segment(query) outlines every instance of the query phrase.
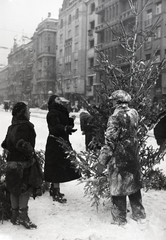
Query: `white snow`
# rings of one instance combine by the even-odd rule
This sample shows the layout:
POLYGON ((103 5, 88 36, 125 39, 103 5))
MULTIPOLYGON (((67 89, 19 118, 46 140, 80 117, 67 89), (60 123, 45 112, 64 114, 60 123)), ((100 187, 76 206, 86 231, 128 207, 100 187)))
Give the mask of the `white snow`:
MULTIPOLYGON (((125 227, 111 225, 110 204, 108 200, 104 205, 101 204, 97 213, 95 207, 91 207, 91 203, 89 198, 84 196, 84 184, 77 181, 72 181, 67 183, 61 184, 61 190, 65 195, 68 203, 64 204, 53 202, 47 191, 41 197, 37 197, 34 201, 31 197, 29 204, 29 215, 32 221, 39 227, 34 230, 28 230, 21 226, 14 226, 8 221, 0 222, 0 240, 27 240, 31 239, 36 240, 115 240, 166 240, 166 191, 157 191, 151 190, 146 192, 142 189, 143 204, 146 210, 147 218, 147 222, 144 224, 139 224, 132 220, 130 217, 131 212, 129 212, 127 218, 128 222, 125 227)), ((45 117, 47 111, 36 109, 31 109, 31 122, 35 124, 35 129, 37 134, 36 145, 36 150, 45 149, 46 140, 48 132, 45 117)), ((78 113, 73 113, 77 116, 75 120, 75 126, 79 130, 70 137, 73 148, 77 151, 85 150, 84 141, 84 135, 81 135, 79 123, 78 113)), ((0 106, 0 144, 5 137, 6 131, 11 121, 11 112, 5 112, 0 106)), ((156 145, 152 132, 150 132, 149 144, 156 145)), ((162 162, 159 167, 166 173, 166 162, 162 162)), ((0 147, 0 153, 2 150, 0 147)))

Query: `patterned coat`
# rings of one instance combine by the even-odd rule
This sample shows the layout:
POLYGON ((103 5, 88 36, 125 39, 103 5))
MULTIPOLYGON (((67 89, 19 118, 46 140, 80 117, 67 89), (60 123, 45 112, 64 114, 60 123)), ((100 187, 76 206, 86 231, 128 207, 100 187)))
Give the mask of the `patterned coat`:
POLYGON ((34 128, 33 124, 27 120, 14 120, 8 129, 7 134, 5 139, 1 145, 4 149, 8 150, 7 159, 7 163, 6 182, 8 190, 15 195, 19 195, 27 191, 28 189, 33 188, 33 191, 39 187, 42 181, 41 176, 38 175, 38 168, 39 167, 37 162, 34 163, 34 151, 36 134, 34 128))
POLYGON ((74 127, 74 122, 73 118, 70 118, 67 110, 63 105, 56 103, 54 103, 49 110, 49 111, 47 115, 47 120, 49 132, 48 138, 47 139, 45 155, 44 177, 45 181, 49 182, 58 183, 65 182, 77 179, 81 176, 79 174, 76 170, 74 165, 73 165, 65 152, 65 151, 56 138, 62 138, 71 146, 69 139, 69 133, 66 132, 65 128, 66 126, 70 126, 74 127))
POLYGON ((138 191, 141 187, 140 174, 139 155, 139 151, 137 135, 138 118, 138 114, 136 110, 128 107, 128 104, 124 103, 120 103, 122 104, 117 105, 113 114, 109 117, 107 127, 105 134, 105 146, 101 149, 100 160, 101 164, 107 165, 109 174, 110 186, 110 192, 112 196, 124 196, 132 194, 138 191))

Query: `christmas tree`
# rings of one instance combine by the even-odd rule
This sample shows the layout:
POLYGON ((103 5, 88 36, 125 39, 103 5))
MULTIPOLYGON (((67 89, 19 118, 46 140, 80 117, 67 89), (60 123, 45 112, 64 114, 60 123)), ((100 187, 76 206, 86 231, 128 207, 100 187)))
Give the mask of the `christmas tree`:
POLYGON ((119 27, 117 32, 116 30, 105 22, 115 36, 117 42, 121 53, 116 56, 116 64, 110 60, 110 56, 96 48, 97 58, 97 64, 95 67, 96 71, 100 71, 101 77, 100 81, 97 85, 101 86, 96 90, 99 97, 100 101, 98 106, 91 106, 86 100, 82 98, 83 103, 94 118, 94 136, 91 145, 91 150, 86 152, 77 153, 68 148, 68 153, 70 157, 73 157, 73 161, 82 174, 82 178, 81 180, 86 182, 85 187, 85 194, 90 196, 92 203, 98 206, 101 198, 109 198, 109 186, 107 178, 107 170, 99 177, 95 167, 98 160, 100 149, 104 143, 104 132, 106 129, 108 117, 113 112, 108 98, 113 91, 120 89, 124 90, 132 96, 132 100, 130 105, 138 111, 140 119, 139 122, 138 133, 140 148, 140 159, 143 185, 146 190, 151 189, 166 189, 166 176, 158 168, 154 170, 154 166, 163 160, 164 152, 158 149, 155 149, 147 144, 148 136, 148 131, 152 129, 160 112, 162 111, 164 106, 156 107, 154 106, 152 97, 154 88, 157 80, 165 67, 165 59, 158 63, 156 53, 158 49, 157 48, 150 60, 138 59, 139 53, 142 50, 149 38, 155 36, 155 31, 160 22, 160 18, 158 18, 155 24, 150 29, 144 30, 141 28, 139 20, 141 17, 146 5, 140 10, 137 0, 134 5, 132 0, 128 0, 132 14, 135 16, 133 21, 126 27, 119 18, 119 27))

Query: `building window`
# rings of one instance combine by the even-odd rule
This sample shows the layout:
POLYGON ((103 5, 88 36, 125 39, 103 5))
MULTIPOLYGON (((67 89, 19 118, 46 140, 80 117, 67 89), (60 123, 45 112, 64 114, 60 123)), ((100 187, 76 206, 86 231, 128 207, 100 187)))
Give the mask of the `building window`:
POLYGON ((91 21, 90 24, 90 29, 92 29, 92 31, 95 27, 95 21, 91 21))
POLYGON ((71 22, 71 13, 68 18, 68 23, 70 26, 71 22))
POLYGON ((161 12, 162 5, 160 1, 159 3, 156 4, 156 14, 160 14, 161 12))
POLYGON ((66 88, 69 89, 70 89, 71 84, 71 80, 69 79, 67 79, 66 82, 66 88))
POLYGON ((145 55, 146 61, 147 61, 151 59, 151 54, 147 54, 145 55))
POLYGON ((71 30, 69 30, 68 33, 68 38, 71 38, 71 30))
POLYGON ((79 35, 78 34, 78 31, 79 27, 78 24, 75 28, 75 36, 79 35))
POLYGON ((78 42, 76 42, 75 45, 75 51, 78 51, 78 42))
POLYGON ((87 85, 89 86, 93 86, 93 76, 89 76, 88 78, 88 82, 87 85))
POLYGON ((155 39, 161 38, 161 26, 160 26, 156 28, 155 37, 155 39))
POLYGON ((63 50, 61 48, 60 51, 60 57, 62 57, 63 50))
POLYGON ((78 59, 74 60, 74 69, 77 70, 78 68, 78 59))
POLYGON ((79 15, 79 9, 76 9, 75 18, 76 19, 78 19, 79 15))
POLYGON ((63 28, 63 19, 61 19, 60 24, 60 28, 63 28))
POLYGON ((60 37, 60 43, 64 42, 63 41, 63 34, 61 34, 60 37))
POLYGON ((95 3, 92 3, 90 6, 90 13, 92 14, 95 10, 95 3))
POLYGON ((92 41, 89 41, 89 47, 92 48, 94 47, 94 40, 90 40, 92 41))
POLYGON ((48 46, 48 52, 50 52, 50 46, 48 46))
POLYGON ((108 42, 109 40, 109 29, 107 29, 105 33, 105 39, 106 37, 105 41, 108 42))
POLYGON ((156 62, 160 62, 161 60, 160 54, 160 50, 159 49, 156 53, 156 62))
POLYGON ((147 49, 151 48, 152 37, 149 37, 145 43, 145 49, 147 49))
POLYGON ((89 58, 89 68, 93 68, 94 66, 94 58, 89 58))
POLYGON ((148 10, 150 11, 147 11, 146 17, 145 26, 150 26, 152 23, 152 10, 148 10))

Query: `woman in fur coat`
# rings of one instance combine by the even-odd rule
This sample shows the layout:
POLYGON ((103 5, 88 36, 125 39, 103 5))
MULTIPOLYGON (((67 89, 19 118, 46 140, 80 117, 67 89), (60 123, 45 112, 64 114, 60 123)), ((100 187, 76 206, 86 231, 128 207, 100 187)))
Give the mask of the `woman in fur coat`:
POLYGON ((5 139, 1 145, 5 149, 7 150, 7 163, 6 182, 7 188, 10 193, 12 212, 11 222, 15 225, 22 225, 28 229, 36 228, 37 226, 31 222, 28 216, 28 203, 30 195, 35 192, 40 185, 42 181, 42 176, 37 175, 39 165, 36 163, 34 151, 36 134, 34 129, 34 125, 29 121, 30 117, 30 112, 28 106, 23 102, 17 102, 13 108, 12 113, 13 117, 12 120, 12 124, 8 128, 7 134, 5 139))
POLYGON ((113 220, 113 224, 123 225, 127 223, 126 216, 127 211, 126 206, 126 197, 128 195, 132 211, 132 218, 136 221, 143 222, 146 217, 145 211, 142 202, 141 192, 140 190, 142 186, 140 178, 139 150, 137 134, 138 120, 138 114, 136 110, 127 106, 131 99, 131 96, 126 92, 122 90, 118 90, 113 92, 110 98, 113 102, 113 106, 115 109, 112 115, 109 117, 107 127, 105 134, 105 144, 101 150, 99 158, 98 172, 102 172, 103 168, 107 165, 108 169, 110 185, 110 192, 112 201, 112 205, 111 210, 113 220))
POLYGON ((80 178, 80 175, 71 162, 66 153, 64 148, 58 140, 60 137, 64 140, 67 145, 71 147, 71 144, 69 140, 69 136, 77 130, 74 127, 74 119, 69 117, 69 114, 67 109, 62 103, 58 95, 52 95, 49 99, 48 104, 48 108, 47 121, 49 133, 47 140, 45 154, 44 178, 46 182, 51 182, 50 194, 53 198, 53 201, 57 201, 64 204, 67 200, 64 198, 64 194, 60 193, 60 183, 66 182, 80 178))

